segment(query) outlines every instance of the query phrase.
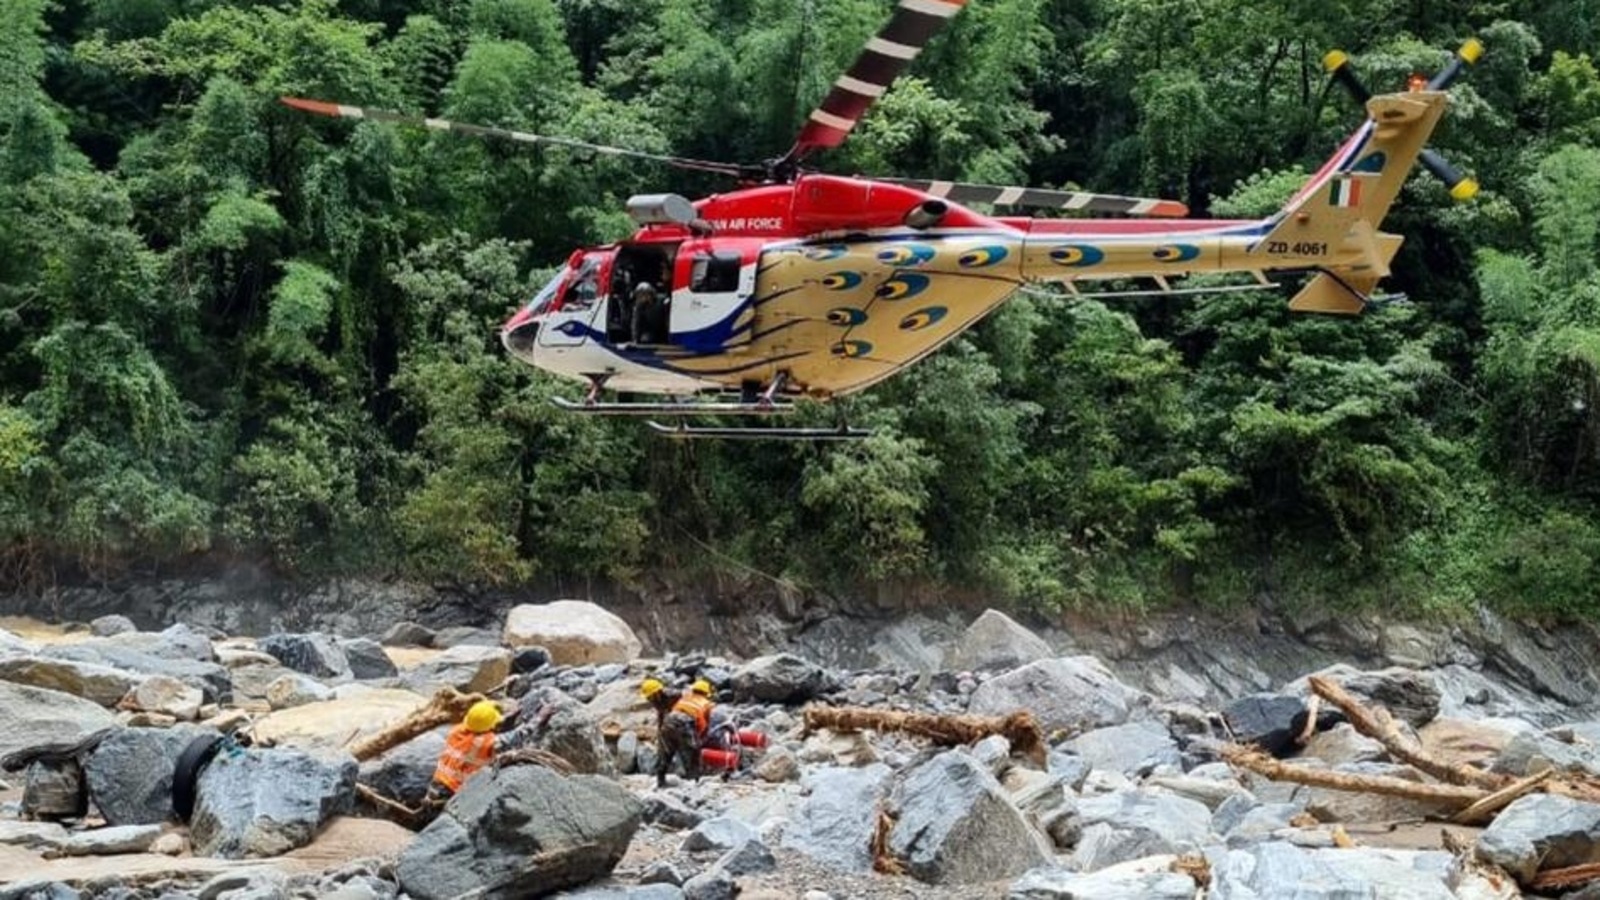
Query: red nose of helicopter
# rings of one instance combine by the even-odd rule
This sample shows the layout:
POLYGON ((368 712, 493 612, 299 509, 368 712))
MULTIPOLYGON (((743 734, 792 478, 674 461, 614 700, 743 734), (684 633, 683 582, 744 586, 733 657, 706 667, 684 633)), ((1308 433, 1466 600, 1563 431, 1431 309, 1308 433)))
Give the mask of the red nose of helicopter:
POLYGON ((503 345, 512 355, 526 363, 532 364, 541 316, 532 306, 521 308, 502 328, 501 337, 503 345))

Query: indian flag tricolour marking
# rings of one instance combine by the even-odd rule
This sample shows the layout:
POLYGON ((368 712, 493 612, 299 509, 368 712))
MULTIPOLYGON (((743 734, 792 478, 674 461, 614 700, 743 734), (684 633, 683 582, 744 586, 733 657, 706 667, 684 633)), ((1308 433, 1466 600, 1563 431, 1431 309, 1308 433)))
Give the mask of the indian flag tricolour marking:
POLYGON ((1330 192, 1330 204, 1335 207, 1353 207, 1359 205, 1360 191, 1360 181, 1353 178, 1340 178, 1333 181, 1330 192))

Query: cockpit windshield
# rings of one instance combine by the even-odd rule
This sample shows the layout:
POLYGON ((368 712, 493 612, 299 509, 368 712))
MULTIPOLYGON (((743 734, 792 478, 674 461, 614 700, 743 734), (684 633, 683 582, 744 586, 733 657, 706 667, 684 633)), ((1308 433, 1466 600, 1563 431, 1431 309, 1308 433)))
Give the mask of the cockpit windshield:
POLYGON ((565 280, 565 274, 563 273, 549 279, 548 281, 528 304, 529 316, 536 317, 551 311, 552 300, 557 296, 558 289, 565 280))

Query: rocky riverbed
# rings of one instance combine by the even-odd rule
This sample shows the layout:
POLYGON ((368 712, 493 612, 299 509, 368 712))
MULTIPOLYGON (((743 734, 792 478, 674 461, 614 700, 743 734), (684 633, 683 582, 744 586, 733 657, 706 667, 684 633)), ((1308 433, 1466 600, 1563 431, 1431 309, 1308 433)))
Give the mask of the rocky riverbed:
POLYGON ((1600 861, 1600 803, 1537 792, 1511 802, 1486 827, 1439 824, 1463 805, 1273 781, 1219 761, 1219 748, 1237 740, 1328 772, 1423 782, 1423 775, 1311 696, 1306 676, 1318 672, 1393 717, 1403 737, 1429 758, 1520 778, 1550 767, 1575 780, 1600 775, 1592 632, 1546 632, 1485 617, 1468 627, 1432 630, 1330 619, 1285 628, 1260 620, 1217 632, 1193 618, 1096 631, 1037 633, 992 610, 965 622, 914 616, 873 624, 824 621, 750 659, 711 650, 665 653, 660 631, 641 630, 593 605, 568 601, 511 608, 496 622, 436 629, 406 620, 372 632, 281 631, 244 638, 192 621, 143 630, 114 614, 69 627, 0 619, 0 756, 24 763, 0 780, 0 898, 431 898, 557 896, 649 900, 729 898, 1274 898, 1515 898, 1547 870, 1600 861), (447 728, 433 728, 381 754, 357 760, 366 739, 409 717, 441 689, 491 693, 515 716, 540 715, 539 761, 483 771, 425 828, 404 827, 364 790, 413 808, 420 803, 447 728), (652 715, 639 702, 636 685, 648 673, 681 685, 704 676, 741 726, 770 739, 727 776, 653 784, 652 715), (1033 716, 1046 743, 1033 749, 994 735, 948 747, 890 728, 845 732, 805 727, 805 709, 821 706, 954 717, 1033 716), (192 796, 192 814, 174 813, 174 792, 192 796), (199 742, 209 762, 179 761, 199 742))

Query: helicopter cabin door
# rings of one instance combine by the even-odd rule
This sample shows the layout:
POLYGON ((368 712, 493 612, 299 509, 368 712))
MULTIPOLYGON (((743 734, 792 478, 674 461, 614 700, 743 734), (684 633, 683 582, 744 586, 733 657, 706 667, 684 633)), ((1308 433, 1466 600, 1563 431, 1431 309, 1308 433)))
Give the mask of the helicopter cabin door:
POLYGON ((669 316, 670 342, 691 351, 715 352, 750 343, 754 316, 753 301, 759 252, 759 241, 747 248, 739 247, 737 242, 698 239, 685 242, 679 249, 669 316))

